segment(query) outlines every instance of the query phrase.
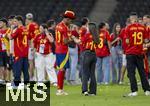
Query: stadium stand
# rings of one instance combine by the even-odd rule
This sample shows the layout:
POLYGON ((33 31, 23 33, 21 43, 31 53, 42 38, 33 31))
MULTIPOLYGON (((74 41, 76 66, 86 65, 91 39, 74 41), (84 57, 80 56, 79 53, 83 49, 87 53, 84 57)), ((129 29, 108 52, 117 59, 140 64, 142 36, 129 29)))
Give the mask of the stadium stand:
POLYGON ((146 14, 150 14, 150 4, 149 0, 117 0, 118 4, 117 2, 117 5, 112 14, 109 18, 110 27, 112 27, 112 26, 115 22, 119 22, 122 26, 124 26, 127 18, 129 16, 130 12, 134 11, 138 13, 139 17, 141 17, 146 14))
POLYGON ((57 19, 55 20, 59 21, 59 17, 61 13, 63 13, 66 9, 70 9, 76 12, 77 13, 77 17, 80 18, 84 16, 88 16, 88 15, 92 9, 96 0, 86 0, 86 2, 83 0, 14 0, 8 0, 10 1, 5 0, 1 0, 0 7, 0 17, 6 17, 12 14, 18 15, 19 14, 25 16, 26 13, 30 12, 34 14, 35 18, 36 21, 40 23, 45 22, 47 19, 52 18, 57 19))

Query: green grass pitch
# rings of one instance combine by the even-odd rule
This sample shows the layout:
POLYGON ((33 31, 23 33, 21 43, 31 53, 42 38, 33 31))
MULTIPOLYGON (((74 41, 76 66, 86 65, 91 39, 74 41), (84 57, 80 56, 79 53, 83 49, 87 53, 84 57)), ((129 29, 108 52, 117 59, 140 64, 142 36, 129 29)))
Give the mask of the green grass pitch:
POLYGON ((108 85, 99 85, 97 88, 97 96, 85 96, 81 95, 81 85, 75 86, 71 86, 65 85, 65 91, 66 91, 70 94, 67 96, 55 96, 56 88, 52 87, 51 88, 50 106, 150 106, 150 96, 145 96, 143 91, 140 85, 138 88, 139 88, 138 95, 137 97, 123 97, 123 95, 129 93, 130 91, 130 86, 126 85, 115 85, 112 84, 108 85))

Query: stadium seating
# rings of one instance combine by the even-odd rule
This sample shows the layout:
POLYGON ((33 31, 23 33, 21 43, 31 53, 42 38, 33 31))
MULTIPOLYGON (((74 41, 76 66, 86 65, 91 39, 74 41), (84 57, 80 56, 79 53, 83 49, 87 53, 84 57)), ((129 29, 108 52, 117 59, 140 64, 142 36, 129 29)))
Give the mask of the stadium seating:
POLYGON ((117 0, 118 2, 118 3, 114 11, 109 19, 110 26, 112 27, 112 26, 115 22, 119 22, 123 27, 125 24, 126 20, 130 13, 131 12, 133 11, 138 13, 139 17, 141 17, 146 14, 150 14, 150 4, 149 0, 117 0))
POLYGON ((88 16, 88 15, 92 9, 93 5, 94 4, 96 0, 86 0, 86 2, 83 0, 1 0, 0 7, 0 17, 7 17, 11 14, 17 15, 19 14, 25 16, 25 14, 29 12, 33 13, 37 22, 42 23, 46 21, 47 19, 52 18, 56 19, 58 21, 60 20, 59 16, 67 9, 69 9, 73 10, 77 13, 77 17, 80 18, 84 16, 88 16))

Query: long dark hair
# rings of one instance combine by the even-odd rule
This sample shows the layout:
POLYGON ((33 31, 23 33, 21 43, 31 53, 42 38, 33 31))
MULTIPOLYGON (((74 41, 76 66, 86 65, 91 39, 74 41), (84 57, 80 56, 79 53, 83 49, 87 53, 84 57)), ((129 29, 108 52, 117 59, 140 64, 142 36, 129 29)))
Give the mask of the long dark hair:
MULTIPOLYGON (((120 28, 122 26, 118 23, 115 23, 113 27, 112 33, 113 33, 115 38, 119 37, 118 36, 118 32, 117 34, 116 28, 119 24, 120 28)), ((121 31, 121 30, 120 29, 120 31, 121 31)), ((120 33, 120 32, 119 31, 119 33, 120 33)))

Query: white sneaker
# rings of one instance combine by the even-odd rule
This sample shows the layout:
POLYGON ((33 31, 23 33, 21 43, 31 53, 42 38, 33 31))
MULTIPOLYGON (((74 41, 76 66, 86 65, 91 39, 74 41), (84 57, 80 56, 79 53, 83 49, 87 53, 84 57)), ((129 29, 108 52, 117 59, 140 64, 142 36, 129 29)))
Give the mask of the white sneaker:
POLYGON ((57 90, 56 94, 57 96, 64 95, 65 95, 65 96, 69 94, 67 93, 62 90, 57 90))
POLYGON ((132 92, 128 94, 129 97, 133 97, 138 95, 138 93, 136 92, 132 92))
POLYGON ((119 85, 122 85, 124 83, 121 81, 120 80, 119 85))
POLYGON ((57 83, 53 83, 53 86, 56 87, 58 86, 57 83))
POLYGON ((106 82, 103 84, 107 85, 110 83, 106 82))
POLYGON ((150 91, 145 91, 145 95, 148 96, 150 96, 150 91))

